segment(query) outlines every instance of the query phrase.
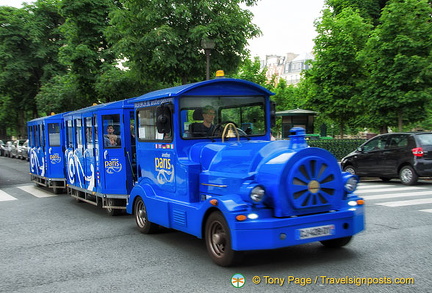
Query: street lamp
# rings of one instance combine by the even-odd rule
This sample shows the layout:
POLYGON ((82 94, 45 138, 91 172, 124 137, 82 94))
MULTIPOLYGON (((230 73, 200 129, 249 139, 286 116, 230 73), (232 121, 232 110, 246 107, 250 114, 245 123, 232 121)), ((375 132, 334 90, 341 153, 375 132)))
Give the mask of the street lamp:
POLYGON ((205 50, 206 58, 206 79, 209 80, 209 76, 210 58, 210 53, 213 48, 214 50, 215 44, 214 40, 208 39, 202 39, 201 44, 202 48, 205 50))

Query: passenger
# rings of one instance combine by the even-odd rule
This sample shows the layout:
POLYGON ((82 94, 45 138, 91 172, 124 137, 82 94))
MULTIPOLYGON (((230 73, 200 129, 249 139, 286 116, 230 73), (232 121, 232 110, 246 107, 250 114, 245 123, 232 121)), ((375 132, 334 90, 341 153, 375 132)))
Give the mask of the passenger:
POLYGON ((107 128, 107 133, 104 137, 104 143, 105 147, 110 147, 121 146, 121 140, 118 136, 114 134, 114 127, 111 125, 110 124, 107 128))
POLYGON ((213 123, 216 113, 215 109, 211 106, 208 105, 203 108, 202 109, 202 116, 203 122, 201 123, 193 123, 192 128, 192 135, 195 137, 202 137, 211 136, 213 133, 215 127, 213 123))

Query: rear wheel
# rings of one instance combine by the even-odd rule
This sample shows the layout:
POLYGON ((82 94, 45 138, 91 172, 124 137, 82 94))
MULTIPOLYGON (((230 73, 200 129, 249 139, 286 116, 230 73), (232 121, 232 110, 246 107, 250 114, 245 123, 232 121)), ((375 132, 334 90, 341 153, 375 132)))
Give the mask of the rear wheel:
POLYGON ((338 248, 346 245, 351 241, 352 237, 353 236, 347 236, 349 237, 338 238, 329 240, 319 241, 325 246, 331 248, 338 248))
POLYGON ((123 214, 123 210, 115 208, 110 207, 112 206, 116 206, 118 204, 115 199, 108 199, 108 203, 107 211, 110 216, 117 216, 123 214))
POLYGON ((219 212, 213 212, 209 217, 206 222, 205 231, 205 240, 208 252, 213 261, 217 264, 224 267, 233 265, 240 261, 243 255, 243 252, 233 250, 232 247, 231 236, 229 227, 223 215, 219 212))
POLYGON ((415 171, 411 166, 407 165, 407 166, 402 167, 400 171, 399 172, 399 177, 401 181, 404 185, 412 185, 416 184, 418 180, 418 176, 415 171))
POLYGON ((137 197, 137 198, 134 205, 134 214, 136 223, 138 227, 138 229, 141 233, 148 234, 155 233, 158 229, 158 225, 149 221, 147 212, 146 207, 141 197, 137 197))

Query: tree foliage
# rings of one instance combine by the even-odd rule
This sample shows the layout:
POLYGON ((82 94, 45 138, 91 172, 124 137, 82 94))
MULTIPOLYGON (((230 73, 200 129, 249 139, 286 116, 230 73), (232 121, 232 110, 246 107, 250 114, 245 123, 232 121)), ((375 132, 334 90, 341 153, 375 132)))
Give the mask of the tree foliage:
MULTIPOLYGON (((61 38, 57 29, 62 22, 62 18, 56 13, 56 7, 57 1, 53 0, 46 1, 38 1, 33 5, 28 5, 21 9, 0 6, 0 94, 1 98, 0 111, 4 113, 0 118, 0 123, 8 128, 11 134, 18 136, 26 136, 26 120, 33 117, 37 116, 37 110, 35 97, 43 83, 63 70, 57 59, 58 48, 61 44, 61 38)), ((5 135, 5 128, 2 128, 0 135, 5 135)))
POLYGON ((311 108, 323 114, 337 123, 340 127, 341 134, 343 134, 344 125, 348 122, 352 122, 359 113, 356 103, 356 97, 360 94, 356 83, 364 78, 361 61, 359 60, 358 55, 365 45, 370 31, 372 27, 360 16, 359 12, 349 7, 341 9, 342 11, 336 15, 329 9, 324 10, 322 20, 316 24, 318 36, 315 40, 315 60, 312 64, 312 68, 306 72, 306 78, 310 87, 307 92, 307 105, 311 108))
POLYGON ((215 47, 211 52, 211 73, 222 68, 228 73, 234 73, 241 61, 246 55, 247 40, 256 36, 260 33, 257 27, 251 23, 252 17, 251 12, 240 8, 239 3, 245 3, 251 6, 255 1, 235 0, 231 1, 221 0, 170 0, 143 0, 139 1, 125 0, 122 6, 111 13, 111 28, 107 30, 107 35, 113 44, 119 59, 127 59, 127 65, 139 79, 147 79, 152 78, 160 82, 173 83, 183 83, 204 79, 206 70, 206 58, 200 42, 204 39, 210 39, 214 41, 215 47))
POLYGON ((383 132, 389 127, 398 127, 401 131, 404 122, 413 123, 420 120, 424 120, 424 115, 418 115, 425 112, 425 107, 431 99, 432 73, 431 69, 432 57, 432 26, 431 21, 432 9, 430 4, 425 0, 390 1, 383 11, 380 21, 381 22, 374 31, 363 53, 369 77, 364 82, 362 88, 362 103, 367 106, 371 115, 368 124, 373 127, 381 127, 383 132))

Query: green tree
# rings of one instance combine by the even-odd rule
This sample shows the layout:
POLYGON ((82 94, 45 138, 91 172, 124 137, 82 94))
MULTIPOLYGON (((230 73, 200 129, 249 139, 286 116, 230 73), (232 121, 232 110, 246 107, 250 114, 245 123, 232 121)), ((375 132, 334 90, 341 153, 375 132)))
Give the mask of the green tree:
POLYGON ((245 9, 241 9, 239 4, 253 5, 257 0, 234 0, 230 1, 222 0, 150 0, 143 0, 137 1, 125 0, 121 8, 114 10, 110 16, 112 26, 108 31, 108 37, 113 43, 119 59, 127 59, 127 65, 139 81, 152 79, 170 84, 177 83, 184 83, 204 79, 206 70, 206 59, 201 44, 202 39, 212 39, 215 43, 215 47, 211 52, 211 73, 222 68, 228 74, 234 73, 243 58, 247 56, 247 40, 256 36, 260 33, 259 29, 251 23, 252 13, 245 9))
POLYGON ((380 24, 374 31, 364 51, 364 57, 368 71, 368 78, 363 85, 363 92, 362 99, 370 114, 368 125, 372 127, 380 128, 381 132, 386 132, 388 127, 397 127, 402 131, 404 123, 412 123, 424 119, 426 105, 431 99, 432 73, 431 69, 432 59, 432 25, 431 21, 432 9, 427 0, 396 0, 390 1, 383 11, 380 24))
POLYGON ((26 121, 37 116, 35 97, 43 83, 47 81, 59 71, 61 71, 61 67, 56 60, 56 53, 59 47, 60 37, 56 29, 62 21, 56 10, 56 1, 51 0, 47 1, 38 1, 33 5, 27 5, 20 9, 0 6, 0 111, 4 114, 0 115, 1 134, 5 135, 5 129, 8 129, 8 135, 26 136, 26 121))
POLYGON ((389 0, 327 0, 326 4, 333 9, 335 15, 340 13, 346 8, 351 8, 359 11, 359 13, 364 19, 371 20, 374 25, 378 24, 378 21, 381 15, 381 11, 386 5, 389 0))
POLYGON ((72 104, 68 103, 68 110, 80 108, 99 101, 105 102, 106 98, 98 94, 96 87, 97 78, 101 75, 115 63, 115 59, 109 45, 104 36, 104 32, 108 25, 109 20, 108 15, 114 6, 113 1, 107 0, 61 0, 60 11, 65 18, 65 22, 62 26, 61 29, 66 41, 65 45, 60 49, 61 62, 68 67, 68 84, 74 84, 76 91, 72 104))
POLYGON ((264 87, 270 88, 267 82, 266 73, 266 68, 261 66, 261 63, 259 57, 255 57, 253 60, 249 58, 245 58, 244 60, 238 68, 236 73, 231 77, 235 78, 247 80, 258 84, 264 87))
POLYGON ((371 26, 361 17, 357 11, 347 7, 336 15, 329 9, 324 10, 321 21, 316 24, 318 35, 315 41, 315 45, 314 49, 315 59, 312 63, 312 68, 305 72, 305 77, 310 88, 307 92, 307 107, 318 112, 326 118, 329 118, 338 124, 342 136, 346 124, 355 119, 357 115, 361 114, 356 97, 359 95, 358 82, 365 78, 364 75, 362 64, 358 57, 359 52, 364 48, 371 29, 371 26))

